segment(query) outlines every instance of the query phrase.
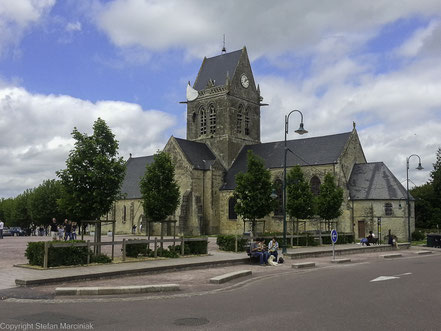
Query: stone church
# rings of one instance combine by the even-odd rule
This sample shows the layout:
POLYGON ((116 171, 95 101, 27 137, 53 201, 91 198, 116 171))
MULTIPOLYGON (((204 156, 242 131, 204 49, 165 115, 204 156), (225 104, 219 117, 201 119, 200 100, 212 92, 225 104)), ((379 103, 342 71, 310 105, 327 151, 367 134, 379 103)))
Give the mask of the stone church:
MULTIPOLYGON (((247 151, 251 150, 262 159, 280 189, 283 177, 283 160, 284 152, 283 141, 261 143, 260 124, 262 100, 259 87, 254 79, 246 48, 204 59, 193 86, 187 85, 187 123, 187 139, 171 137, 164 148, 174 161, 177 181, 181 192, 180 204, 174 215, 170 215, 170 222, 162 224, 147 223, 143 213, 139 183, 147 165, 153 161, 153 156, 130 157, 126 164, 126 174, 122 187, 123 199, 116 202, 110 217, 116 219, 116 233, 130 233, 135 224, 137 231, 145 232, 148 227, 150 234, 159 235, 161 225, 165 234, 205 235, 214 234, 241 234, 250 230, 250 225, 235 214, 234 209, 235 201, 232 197, 236 174, 246 171, 247 151)), ((344 189, 344 201, 341 207, 343 213, 333 224, 325 224, 317 220, 288 221, 288 231, 306 231, 327 230, 335 226, 340 233, 352 233, 357 238, 365 237, 370 230, 378 233, 378 219, 381 219, 382 236, 386 235, 389 229, 401 240, 407 240, 406 190, 383 162, 367 163, 354 123, 351 131, 319 137, 295 139, 288 141, 288 147, 293 153, 288 153, 287 168, 299 165, 310 183, 312 192, 318 194, 326 173, 333 173, 338 185, 344 189)), ((257 223, 257 232, 281 232, 283 219, 282 208, 257 223)), ((411 200, 411 231, 414 231, 414 206, 411 200)), ((281 205, 282 189, 277 192, 281 205)))

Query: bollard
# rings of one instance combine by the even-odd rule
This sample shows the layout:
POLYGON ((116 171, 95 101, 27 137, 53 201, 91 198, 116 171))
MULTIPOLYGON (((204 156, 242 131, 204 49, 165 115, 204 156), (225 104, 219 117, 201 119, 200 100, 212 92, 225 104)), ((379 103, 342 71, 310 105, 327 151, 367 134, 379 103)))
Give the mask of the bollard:
POLYGON ((49 247, 50 243, 46 241, 44 244, 44 256, 43 267, 44 269, 48 269, 48 257, 49 247))
POLYGON ((127 239, 123 238, 122 249, 122 261, 125 261, 126 259, 126 240, 127 239))
POLYGON ((157 258, 157 237, 155 237, 154 240, 154 257, 157 258))
POLYGON ((90 240, 87 240, 87 264, 90 264, 90 254, 91 256, 90 251, 90 240))
POLYGON ((184 240, 184 236, 181 236, 181 255, 183 256, 185 253, 185 249, 184 244, 185 246, 184 240))
MULTIPOLYGON (((235 251, 237 254, 238 250, 238 239, 236 234, 235 236, 235 251)), ((208 251, 208 247, 207 245, 207 249, 208 251)))

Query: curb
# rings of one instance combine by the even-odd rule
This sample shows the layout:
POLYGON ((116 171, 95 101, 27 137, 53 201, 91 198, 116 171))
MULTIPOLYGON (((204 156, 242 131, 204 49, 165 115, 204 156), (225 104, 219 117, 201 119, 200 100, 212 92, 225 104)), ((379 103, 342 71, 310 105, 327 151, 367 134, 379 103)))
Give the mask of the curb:
POLYGON ((388 259, 402 257, 402 254, 397 253, 395 254, 382 255, 379 257, 385 258, 383 259, 388 259))
POLYGON ((132 286, 106 287, 76 287, 56 288, 54 293, 58 296, 83 295, 103 295, 126 294, 138 294, 142 293, 163 292, 176 291, 180 290, 180 286, 177 284, 167 284, 163 285, 154 285, 132 286))
POLYGON ((214 277, 209 280, 210 283, 215 284, 221 284, 227 282, 231 280, 250 275, 252 274, 252 271, 250 270, 242 270, 240 271, 239 271, 228 273, 218 276, 214 277))
POLYGON ((292 268, 300 269, 304 268, 308 268, 315 267, 315 262, 305 262, 303 263, 297 263, 292 265, 292 268))
MULTIPOLYGON (((395 251, 397 249, 388 245, 376 245, 374 246, 366 246, 351 248, 341 248, 335 250, 335 255, 347 255, 365 253, 370 253, 391 251, 395 251)), ((293 259, 302 259, 306 258, 317 257, 332 256, 333 254, 332 250, 324 250, 322 251, 317 251, 294 253, 286 253, 285 255, 289 256, 293 259)), ((408 243, 403 243, 398 245, 400 249, 409 249, 411 245, 408 243)))
POLYGON ((341 264, 343 263, 347 263, 351 262, 351 259, 347 258, 343 258, 345 259, 337 259, 331 260, 331 263, 341 264))
POLYGON ((419 251, 415 253, 418 255, 426 255, 433 254, 433 251, 419 251))
POLYGON ((93 280, 103 278, 110 278, 115 277, 151 273, 158 273, 191 269, 195 269, 216 266, 221 266, 243 264, 249 263, 249 258, 242 258, 244 259, 230 260, 232 259, 217 261, 199 262, 166 266, 151 266, 140 268, 120 270, 111 271, 95 272, 92 271, 88 274, 81 273, 74 275, 70 275, 50 277, 42 278, 44 277, 29 279, 16 279, 15 282, 17 286, 37 286, 65 282, 74 281, 93 280))

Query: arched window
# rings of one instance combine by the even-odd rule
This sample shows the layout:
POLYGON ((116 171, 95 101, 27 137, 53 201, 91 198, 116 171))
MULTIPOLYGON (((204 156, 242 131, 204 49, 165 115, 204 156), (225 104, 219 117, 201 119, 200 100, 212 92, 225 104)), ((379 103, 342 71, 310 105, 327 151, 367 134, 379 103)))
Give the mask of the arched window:
POLYGON ((275 192, 277 195, 276 202, 277 200, 276 206, 274 210, 274 215, 278 216, 283 215, 283 184, 282 180, 278 179, 276 179, 274 183, 274 186, 275 192))
POLYGON ((387 202, 384 206, 385 210, 385 215, 388 216, 392 216, 393 214, 393 212, 392 203, 387 202))
POLYGON ((311 191, 314 195, 319 195, 320 191, 320 187, 321 183, 320 179, 316 176, 313 176, 310 181, 310 185, 311 191))
POLYGON ((216 131, 216 110, 213 104, 212 103, 209 107, 209 112, 210 130, 210 134, 214 134, 216 131))
POLYGON ((242 115, 243 110, 243 106, 241 105, 240 104, 238 110, 237 115, 236 128, 236 132, 239 134, 243 133, 242 132, 242 121, 243 113, 242 115))
POLYGON ((204 107, 201 107, 199 112, 200 114, 200 135, 205 135, 207 131, 207 119, 206 112, 204 107))
POLYGON ((250 123, 249 113, 249 109, 248 108, 245 112, 245 129, 244 131, 245 135, 249 135, 250 131, 249 127, 250 123))
POLYGON ((238 200, 233 197, 232 196, 229 200, 228 205, 228 218, 231 219, 237 219, 237 214, 234 209, 237 202, 237 201, 238 200))

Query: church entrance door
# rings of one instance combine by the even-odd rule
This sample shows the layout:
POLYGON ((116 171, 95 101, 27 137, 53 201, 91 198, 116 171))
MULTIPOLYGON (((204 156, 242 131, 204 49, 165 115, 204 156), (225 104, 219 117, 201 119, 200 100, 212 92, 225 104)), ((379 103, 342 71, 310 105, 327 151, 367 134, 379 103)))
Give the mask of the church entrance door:
POLYGON ((358 221, 358 238, 364 238, 365 236, 365 222, 363 221, 358 221))

